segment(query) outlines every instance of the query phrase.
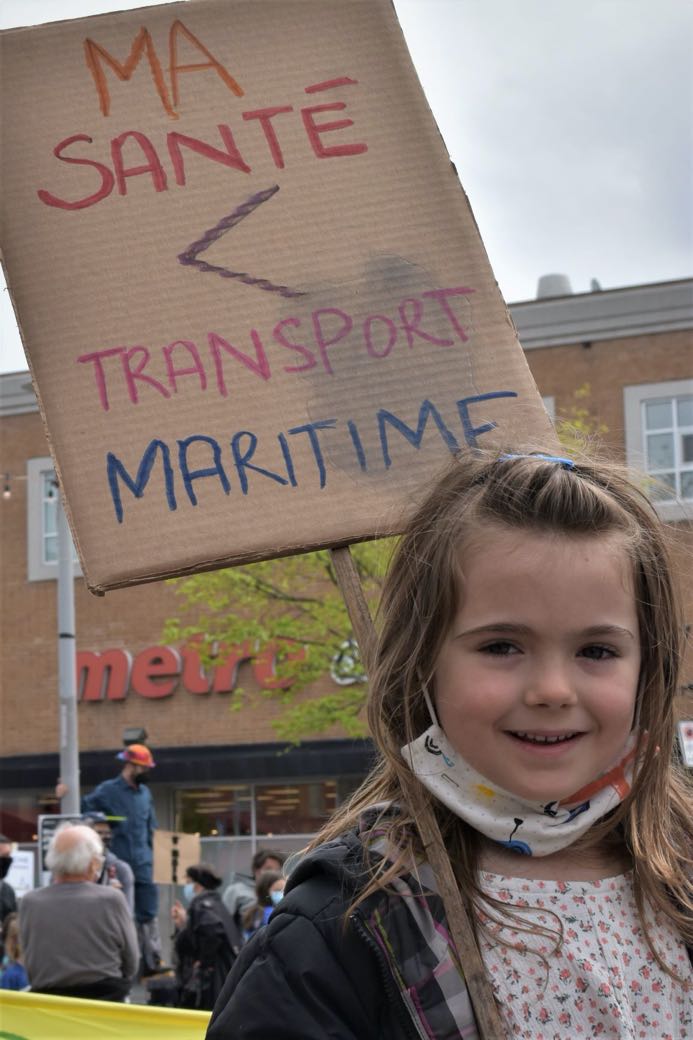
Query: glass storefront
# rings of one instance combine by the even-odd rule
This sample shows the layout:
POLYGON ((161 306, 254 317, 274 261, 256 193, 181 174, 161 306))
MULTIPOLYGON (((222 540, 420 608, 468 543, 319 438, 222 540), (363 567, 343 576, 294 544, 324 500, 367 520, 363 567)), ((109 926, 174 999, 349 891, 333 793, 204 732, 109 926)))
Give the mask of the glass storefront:
MULTIPOLYGON (((360 777, 330 778, 254 784, 223 784, 185 788, 168 788, 173 799, 172 819, 167 812, 158 812, 160 826, 206 837, 265 837, 314 834, 358 785, 360 777)), ((60 812, 59 802, 52 791, 3 791, 0 807, 0 833, 10 834, 15 841, 30 842, 36 840, 37 815, 60 812)), ((153 793, 162 795, 164 785, 152 784, 153 793)))
POLYGON ((198 833, 203 837, 230 837, 269 838, 282 836, 314 834, 359 783, 359 777, 347 777, 301 781, 293 780, 285 782, 219 785, 180 789, 175 792, 174 829, 190 833, 198 833))
POLYGON ((174 829, 201 834, 201 857, 213 865, 226 882, 236 874, 251 875, 251 858, 258 848, 263 847, 278 851, 287 856, 301 851, 339 805, 350 795, 360 782, 360 777, 328 778, 242 785, 218 785, 175 790, 174 829))
MULTIPOLYGON (((200 858, 212 864, 227 885, 238 874, 250 876, 252 855, 261 847, 273 849, 287 856, 301 852, 337 807, 345 801, 362 780, 360 775, 248 782, 225 782, 203 785, 180 786, 172 783, 152 783, 152 788, 159 825, 162 829, 201 835, 200 858)), ((60 812, 59 803, 52 791, 34 789, 3 791, 0 815, 0 832, 28 847, 35 847, 38 814, 60 812)), ((163 885, 162 896, 161 927, 165 927, 175 893, 163 885)))
MULTIPOLYGON (((336 809, 355 790, 362 778, 358 775, 263 781, 245 783, 227 782, 206 785, 182 786, 166 783, 151 783, 159 828, 200 835, 203 842, 202 855, 215 865, 225 879, 237 872, 249 874, 251 857, 261 846, 272 847, 288 854, 304 848, 336 809)), ((32 844, 37 840, 37 823, 39 814, 60 813, 60 804, 52 791, 35 788, 3 791, 0 805, 0 831, 16 842, 32 844)))
POLYGON ((176 790, 173 829, 186 833, 198 833, 203 836, 230 836, 239 837, 252 835, 252 785, 217 785, 208 787, 200 787, 176 790))

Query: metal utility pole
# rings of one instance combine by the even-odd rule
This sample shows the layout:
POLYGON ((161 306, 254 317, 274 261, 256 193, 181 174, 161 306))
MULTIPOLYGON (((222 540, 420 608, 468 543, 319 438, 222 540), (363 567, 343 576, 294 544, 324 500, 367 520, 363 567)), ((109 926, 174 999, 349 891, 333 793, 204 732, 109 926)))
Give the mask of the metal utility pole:
POLYGON ((78 814, 80 810, 80 788, 76 684, 76 651, 73 556, 71 536, 59 492, 57 498, 58 566, 57 598, 59 703, 60 719, 60 777, 67 790, 61 801, 61 814, 78 814))

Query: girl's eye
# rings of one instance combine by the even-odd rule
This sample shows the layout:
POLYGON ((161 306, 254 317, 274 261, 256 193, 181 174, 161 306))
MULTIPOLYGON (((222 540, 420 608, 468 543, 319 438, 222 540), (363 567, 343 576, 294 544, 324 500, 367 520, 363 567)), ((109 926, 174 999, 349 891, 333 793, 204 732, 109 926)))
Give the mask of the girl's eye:
POLYGON ((580 655, 592 660, 600 661, 610 659, 616 656, 616 654, 614 650, 608 647, 600 645, 589 645, 580 650, 580 655))
POLYGON ((487 644, 480 648, 482 653, 504 656, 519 652, 516 646, 510 642, 498 640, 487 644))

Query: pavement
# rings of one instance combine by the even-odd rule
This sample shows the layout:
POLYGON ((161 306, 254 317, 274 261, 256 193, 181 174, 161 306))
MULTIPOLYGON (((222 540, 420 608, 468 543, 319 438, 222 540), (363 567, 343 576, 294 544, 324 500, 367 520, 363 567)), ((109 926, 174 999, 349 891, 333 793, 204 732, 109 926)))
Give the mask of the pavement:
POLYGON ((149 1000, 149 994, 143 982, 139 981, 136 981, 131 988, 128 1002, 134 1004, 148 1004, 149 1000))
POLYGON ((150 996, 149 983, 165 979, 174 979, 175 975, 173 970, 172 970, 143 979, 136 980, 131 989, 129 996, 129 1003, 134 1004, 146 1005, 150 1003, 150 996))

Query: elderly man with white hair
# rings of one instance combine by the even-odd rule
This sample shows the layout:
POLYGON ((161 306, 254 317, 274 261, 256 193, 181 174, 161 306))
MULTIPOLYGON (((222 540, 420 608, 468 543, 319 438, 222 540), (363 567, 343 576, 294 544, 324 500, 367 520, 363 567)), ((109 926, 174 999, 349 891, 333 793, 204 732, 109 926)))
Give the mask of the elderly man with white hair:
POLYGON ((57 829, 49 845, 46 861, 54 879, 52 885, 26 893, 20 905, 20 937, 24 961, 32 990, 57 995, 117 1001, 122 1001, 129 991, 139 958, 135 926, 121 891, 95 883, 103 868, 104 850, 100 837, 88 826, 66 824, 57 829))

